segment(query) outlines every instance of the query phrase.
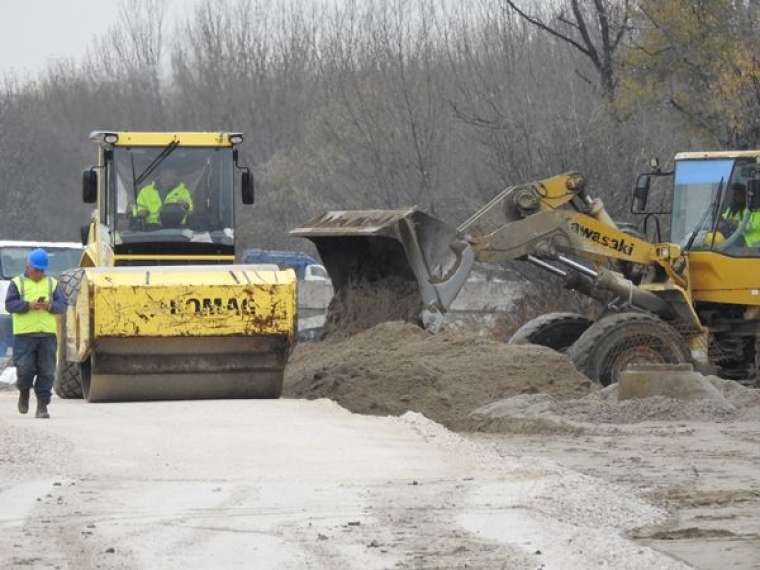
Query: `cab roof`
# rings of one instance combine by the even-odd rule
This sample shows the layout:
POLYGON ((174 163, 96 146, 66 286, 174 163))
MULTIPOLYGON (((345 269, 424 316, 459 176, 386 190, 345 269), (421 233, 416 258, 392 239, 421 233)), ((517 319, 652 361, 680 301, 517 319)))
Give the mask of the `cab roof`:
POLYGON ((89 136, 90 140, 102 146, 165 146, 176 141, 181 146, 220 147, 232 147, 243 141, 243 133, 239 132, 143 132, 121 131, 103 131, 92 131, 89 136))
POLYGON ((760 157, 760 150, 735 150, 733 151, 708 151, 682 152, 675 155, 675 160, 702 159, 719 159, 742 158, 747 158, 760 157))

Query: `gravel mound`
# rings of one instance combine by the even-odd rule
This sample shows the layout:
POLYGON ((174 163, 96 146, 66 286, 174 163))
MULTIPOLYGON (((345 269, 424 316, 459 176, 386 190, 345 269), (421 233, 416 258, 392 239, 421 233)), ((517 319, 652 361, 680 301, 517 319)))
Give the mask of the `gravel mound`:
POLYGON ((336 292, 328 306, 323 337, 346 338, 388 321, 402 321, 422 326, 420 318, 422 303, 417 284, 395 277, 390 277, 373 282, 363 282, 344 287, 336 292))
POLYGON ((471 431, 528 433, 573 433, 581 429, 580 423, 603 424, 629 424, 650 421, 746 421, 760 418, 760 390, 745 387, 735 382, 708 375, 705 380, 717 389, 721 398, 683 400, 661 396, 618 401, 618 387, 614 385, 592 393, 582 398, 561 401, 548 394, 538 394, 530 397, 518 396, 491 403, 474 411, 464 422, 471 431))
POLYGON ((433 335, 412 324, 401 322, 387 322, 348 338, 330 338, 318 343, 306 343, 299 345, 291 356, 286 372, 284 396, 313 399, 325 397, 333 400, 353 412, 378 415, 401 415, 408 411, 414 411, 455 430, 468 429, 462 422, 471 411, 490 402, 521 394, 550 394, 558 401, 569 398, 578 398, 592 391, 591 382, 576 370, 566 357, 548 348, 529 345, 511 345, 478 336, 445 334, 433 335))

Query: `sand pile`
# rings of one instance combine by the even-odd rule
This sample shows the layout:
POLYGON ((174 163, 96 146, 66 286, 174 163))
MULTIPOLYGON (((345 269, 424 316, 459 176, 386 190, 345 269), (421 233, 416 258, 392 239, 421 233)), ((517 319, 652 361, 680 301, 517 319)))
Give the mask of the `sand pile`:
POLYGON ((513 346, 481 337, 445 334, 433 335, 409 323, 387 322, 348 338, 332 337, 318 343, 303 343, 296 348, 286 369, 285 396, 314 399, 324 397, 332 399, 353 412, 380 415, 399 415, 412 410, 454 429, 459 429, 461 421, 473 410, 487 403, 521 394, 550 393, 554 399, 578 398, 592 391, 591 382, 577 371, 566 357, 547 348, 528 345, 513 346))
POLYGON ((323 336, 345 338, 373 327, 386 321, 400 321, 409 322, 421 326, 420 317, 422 304, 417 283, 394 277, 389 277, 372 283, 364 282, 347 286, 336 292, 328 307, 323 336))
POLYGON ((735 382, 708 375, 705 380, 716 388, 719 398, 684 400, 661 396, 618 401, 618 387, 614 385, 592 393, 582 398, 560 401, 548 394, 519 396, 491 403, 476 410, 463 422, 463 428, 472 431, 497 432, 564 432, 582 429, 575 423, 614 424, 628 424, 649 421, 739 421, 760 419, 760 390, 745 387, 735 382))

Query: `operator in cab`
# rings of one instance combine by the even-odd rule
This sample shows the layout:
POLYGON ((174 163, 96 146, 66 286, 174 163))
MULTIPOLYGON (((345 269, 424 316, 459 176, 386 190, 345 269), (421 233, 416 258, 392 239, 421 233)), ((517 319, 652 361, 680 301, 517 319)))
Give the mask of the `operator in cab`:
POLYGON ((732 195, 730 202, 727 208, 722 212, 721 217, 720 230, 725 235, 729 235, 734 232, 741 222, 747 209, 747 195, 746 186, 738 181, 731 185, 732 195))
POLYGON ((185 182, 181 181, 175 169, 168 167, 162 169, 157 179, 139 189, 135 203, 132 209, 132 219, 141 221, 145 229, 176 228, 186 226, 188 221, 188 217, 193 211, 194 207, 192 194, 185 182))
POLYGON ((738 182, 732 184, 731 189, 733 194, 729 207, 725 209, 721 215, 721 221, 719 225, 719 233, 727 238, 719 246, 720 250, 727 251, 733 248, 760 248, 760 184, 754 180, 749 182, 749 188, 742 183, 738 182))

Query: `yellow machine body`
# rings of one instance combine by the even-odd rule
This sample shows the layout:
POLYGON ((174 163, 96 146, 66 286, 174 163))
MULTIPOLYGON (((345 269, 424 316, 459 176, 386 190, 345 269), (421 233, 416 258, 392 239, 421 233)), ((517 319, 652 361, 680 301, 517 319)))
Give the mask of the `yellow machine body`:
MULTIPOLYGON (((760 163, 760 150, 682 153, 676 156, 673 172, 664 172, 658 167, 637 179, 632 212, 656 218, 656 240, 651 241, 631 224, 616 224, 600 201, 587 194, 583 177, 574 171, 505 189, 456 228, 415 208, 396 210, 329 211, 291 231, 291 235, 308 238, 317 246, 337 293, 350 300, 353 296, 341 293, 358 283, 400 280, 418 288, 422 308, 445 311, 461 289, 475 261, 498 263, 513 260, 525 260, 565 280, 565 286, 605 302, 612 312, 629 311, 654 315, 666 322, 696 352, 725 377, 747 380, 760 377, 760 163), (650 212, 645 209, 652 176, 673 178, 671 211, 650 212), (658 214, 670 214, 670 241, 661 240, 658 214)), ((578 362, 591 353, 585 344, 578 362)), ((629 321, 632 328, 639 326, 636 314, 629 321)), ((554 325, 548 320, 539 324, 547 330, 554 325)))
MULTIPOLYGON (((206 232, 185 228, 132 231, 103 223, 114 217, 107 204, 117 199, 107 183, 113 149, 121 145, 129 150, 170 145, 203 149, 232 148, 239 134, 219 133, 151 133, 99 132, 90 136, 99 144, 97 205, 89 224, 87 245, 82 257, 82 268, 67 280, 69 303, 63 326, 63 373, 79 377, 82 395, 89 401, 257 397, 280 397, 285 364, 294 342, 297 323, 297 279, 292 269, 280 270, 277 266, 233 265, 234 253, 229 231, 218 231, 224 241, 217 246, 206 232), (127 239, 139 239, 133 247, 127 239)), ((219 172, 232 172, 232 165, 220 161, 219 172)), ((76 391, 70 383, 68 397, 76 391)), ((233 191, 231 182, 223 190, 233 191)))
POLYGON ((256 270, 254 266, 223 266, 210 270, 197 266, 184 269, 148 270, 141 268, 88 272, 88 280, 91 287, 94 319, 92 329, 94 337, 161 337, 174 336, 289 335, 292 330, 295 311, 295 273, 291 270, 256 270))

